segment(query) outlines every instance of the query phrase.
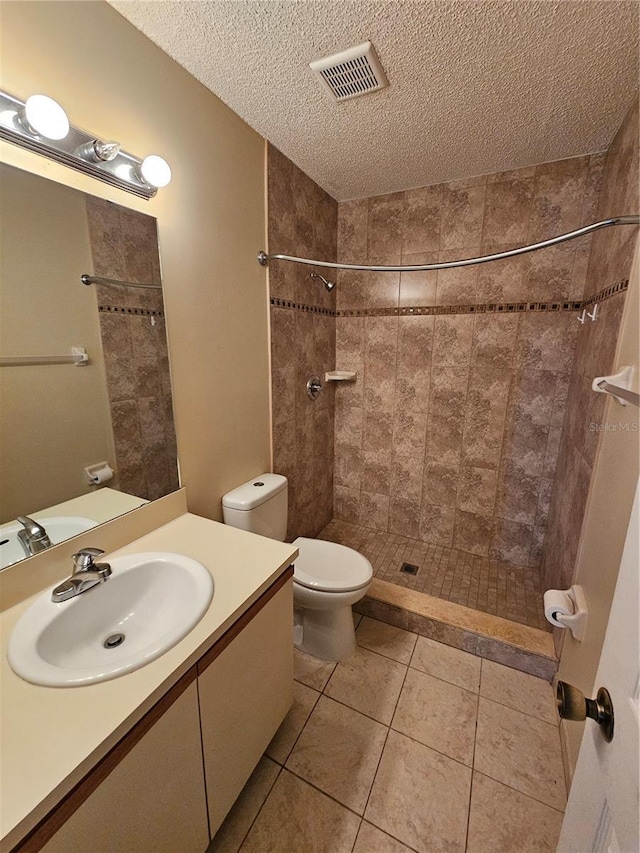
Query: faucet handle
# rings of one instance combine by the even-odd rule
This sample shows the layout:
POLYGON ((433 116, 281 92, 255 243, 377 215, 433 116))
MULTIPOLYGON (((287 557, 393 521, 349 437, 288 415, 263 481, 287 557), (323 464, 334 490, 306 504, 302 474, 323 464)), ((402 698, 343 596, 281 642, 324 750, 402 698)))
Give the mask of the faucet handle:
POLYGON ((73 554, 74 568, 74 573, 84 571, 91 570, 94 565, 94 560, 104 554, 104 550, 98 548, 86 547, 73 554))

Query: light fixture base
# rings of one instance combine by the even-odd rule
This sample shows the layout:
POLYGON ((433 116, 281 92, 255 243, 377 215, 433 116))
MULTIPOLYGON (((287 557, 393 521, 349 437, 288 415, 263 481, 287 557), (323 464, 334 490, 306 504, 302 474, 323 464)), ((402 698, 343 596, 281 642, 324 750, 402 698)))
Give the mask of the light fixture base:
POLYGON ((157 194, 157 189, 149 185, 138 174, 141 160, 133 155, 121 150, 110 160, 93 160, 79 155, 96 141, 96 136, 72 125, 63 139, 49 139, 33 134, 20 118, 24 111, 26 102, 4 91, 0 91, 0 138, 43 156, 147 200, 153 198, 157 194))

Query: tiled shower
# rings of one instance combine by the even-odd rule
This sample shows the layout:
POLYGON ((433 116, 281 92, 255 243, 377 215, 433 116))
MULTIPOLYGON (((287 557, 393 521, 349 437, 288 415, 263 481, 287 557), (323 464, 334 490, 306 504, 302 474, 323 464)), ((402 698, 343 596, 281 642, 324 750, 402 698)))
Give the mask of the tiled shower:
MULTIPOLYGON (((331 295, 309 277, 310 268, 281 262, 270 264, 275 470, 289 477, 293 494, 289 536, 320 534, 333 519, 325 535, 363 549, 381 535, 398 566, 395 577, 387 562, 376 576, 499 614, 504 605, 499 595, 469 596, 470 579, 430 586, 400 573, 402 561, 395 558, 407 544, 439 565, 476 566, 490 594, 502 572, 524 603, 536 582, 538 601, 544 588, 570 586, 595 452, 604 402, 590 390, 590 378, 611 370, 634 242, 630 231, 612 229, 524 256, 460 269, 403 273, 340 271, 331 295), (356 382, 328 383, 315 404, 307 399, 304 386, 308 375, 335 368, 356 371, 356 382), (598 320, 578 323, 584 304, 590 311, 598 301, 598 320)), ((636 102, 607 152, 337 204, 272 146, 269 150, 269 251, 350 263, 407 265, 452 260, 511 249, 637 208, 638 115, 636 102)), ((522 605, 503 615, 540 627, 540 608, 522 605)))

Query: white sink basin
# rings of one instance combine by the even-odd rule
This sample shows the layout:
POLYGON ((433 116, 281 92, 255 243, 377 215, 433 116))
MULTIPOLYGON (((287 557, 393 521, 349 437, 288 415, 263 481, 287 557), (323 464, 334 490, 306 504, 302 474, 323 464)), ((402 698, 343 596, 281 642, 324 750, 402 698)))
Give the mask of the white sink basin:
MULTIPOLYGON (((45 528, 53 545, 57 544, 96 526, 98 522, 90 518, 78 516, 66 516, 36 517, 32 517, 45 528)), ((12 522, 0 526, 0 569, 5 568, 25 558, 25 553, 18 539, 17 533, 25 528, 17 522, 12 522)))
POLYGON ((148 552, 107 559, 113 571, 109 579, 66 601, 53 604, 50 589, 36 600, 18 621, 11 635, 8 648, 8 660, 13 670, 26 681, 45 686, 79 686, 114 678, 141 667, 163 654, 187 634, 200 620, 208 608, 213 596, 213 580, 210 573, 201 563, 182 555, 164 552, 148 552), (108 648, 105 641, 116 643, 121 635, 125 638, 117 645, 108 648))

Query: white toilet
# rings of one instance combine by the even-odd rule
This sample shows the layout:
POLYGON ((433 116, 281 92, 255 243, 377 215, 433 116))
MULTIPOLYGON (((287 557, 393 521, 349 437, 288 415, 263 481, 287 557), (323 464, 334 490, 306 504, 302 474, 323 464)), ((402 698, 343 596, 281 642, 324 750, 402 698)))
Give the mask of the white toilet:
MULTIPOLYGON (((292 543, 299 549, 299 557, 295 560, 293 584, 296 621, 302 627, 302 638, 294 644, 301 650, 318 658, 335 661, 346 659, 355 651, 356 644, 351 606, 365 596, 373 577, 373 570, 369 561, 353 549, 327 541, 299 537, 292 543)), ((284 476, 267 473, 247 482, 228 493, 222 498, 224 523, 280 541, 285 541, 287 526, 288 498, 288 483, 284 476)))

